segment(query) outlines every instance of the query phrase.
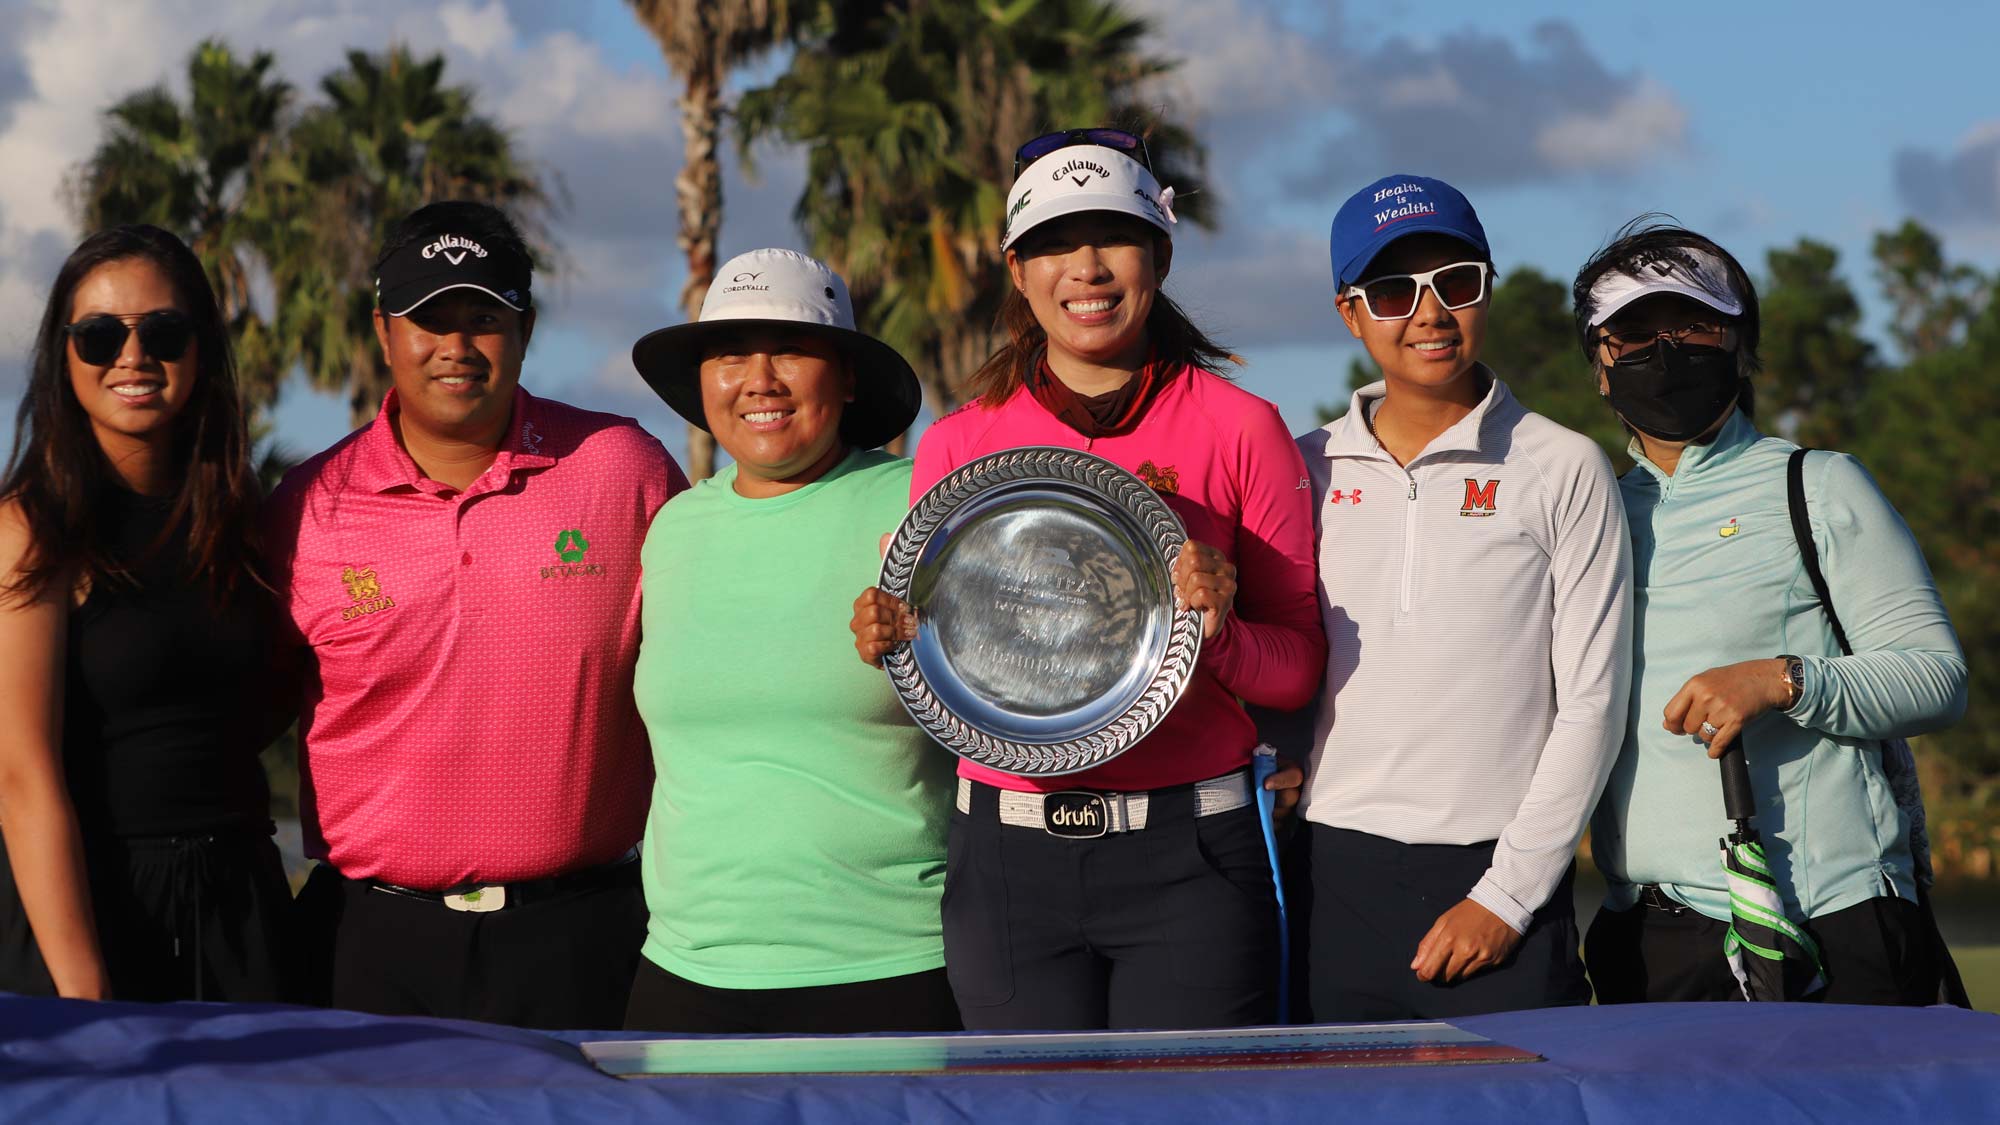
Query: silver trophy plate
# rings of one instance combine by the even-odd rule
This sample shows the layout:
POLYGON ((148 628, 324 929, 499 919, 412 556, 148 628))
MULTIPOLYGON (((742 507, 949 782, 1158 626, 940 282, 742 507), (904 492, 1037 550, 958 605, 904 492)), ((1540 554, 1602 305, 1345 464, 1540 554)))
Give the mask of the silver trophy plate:
POLYGON ((1201 641, 1199 611, 1175 612, 1170 569, 1187 535, 1179 518, 1139 477, 1096 455, 1059 447, 1024 447, 976 459, 944 477, 917 502, 896 532, 885 556, 879 588, 913 605, 919 625, 915 641, 897 646, 884 661, 891 681, 912 717, 945 747, 981 765, 1017 775, 1056 776, 1098 766, 1131 748, 1163 719, 1182 693, 1194 669, 1201 641))

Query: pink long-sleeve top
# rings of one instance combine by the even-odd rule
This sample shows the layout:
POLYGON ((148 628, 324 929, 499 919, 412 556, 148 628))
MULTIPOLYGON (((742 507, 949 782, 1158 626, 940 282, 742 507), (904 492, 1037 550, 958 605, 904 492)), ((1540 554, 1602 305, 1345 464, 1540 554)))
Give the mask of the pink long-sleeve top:
POLYGON ((1220 550, 1238 569, 1239 587, 1232 614, 1219 635, 1204 642, 1197 668, 1182 698, 1156 729, 1124 755, 1090 770, 1060 777, 1023 777, 960 761, 960 775, 1001 788, 1036 792, 1083 788, 1117 791, 1157 789, 1218 776, 1246 765, 1258 738, 1240 701, 1288 711, 1311 702, 1322 678, 1327 649, 1316 604, 1312 491, 1303 461, 1275 406, 1213 373, 1187 366, 1167 381, 1130 432, 1090 439, 1057 418, 1023 388, 993 409, 976 400, 934 424, 923 435, 915 458, 912 504, 944 476, 978 457, 1022 446, 1058 446, 1091 452, 1145 478, 1182 519, 1191 538, 1220 550))

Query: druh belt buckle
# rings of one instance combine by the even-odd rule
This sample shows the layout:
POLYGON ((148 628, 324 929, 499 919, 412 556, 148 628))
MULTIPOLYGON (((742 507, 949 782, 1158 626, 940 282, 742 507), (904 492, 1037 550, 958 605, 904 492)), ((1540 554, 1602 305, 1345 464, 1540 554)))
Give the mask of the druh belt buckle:
POLYGON ((504 886, 487 886, 472 889, 461 893, 444 895, 442 902, 452 910, 464 912, 491 912, 503 909, 506 903, 506 890, 504 886))
POLYGON ((1070 838, 1093 838, 1103 836, 1109 831, 1108 812, 1104 798, 1101 794, 1085 791, 1062 791, 1045 794, 1043 805, 1046 831, 1053 835, 1070 838))

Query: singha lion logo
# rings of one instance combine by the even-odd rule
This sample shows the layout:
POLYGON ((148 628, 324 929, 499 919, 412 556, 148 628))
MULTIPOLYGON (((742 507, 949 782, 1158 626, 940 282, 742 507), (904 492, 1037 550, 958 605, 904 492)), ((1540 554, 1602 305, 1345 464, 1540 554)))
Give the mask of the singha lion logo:
POLYGON ((1166 494, 1178 494, 1179 483, 1177 470, 1172 466, 1160 467, 1148 459, 1138 467, 1136 475, 1156 492, 1166 494))
POLYGON ((341 578, 351 599, 358 602, 379 597, 381 592, 379 581, 373 567, 358 571, 351 567, 347 567, 342 570, 341 578))

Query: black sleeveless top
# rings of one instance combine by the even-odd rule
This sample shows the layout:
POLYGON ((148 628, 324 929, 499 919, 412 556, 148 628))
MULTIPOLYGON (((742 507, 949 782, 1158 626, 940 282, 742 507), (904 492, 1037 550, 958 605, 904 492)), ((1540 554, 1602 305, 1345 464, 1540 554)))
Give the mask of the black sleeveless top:
POLYGON ((69 617, 63 745, 67 785, 85 832, 125 837, 188 835, 235 829, 269 830, 269 793, 258 755, 273 734, 275 606, 269 593, 247 579, 220 605, 208 584, 189 577, 186 524, 177 527, 163 550, 146 557, 171 515, 171 502, 110 488, 92 506, 118 558, 126 560, 137 587, 110 581, 98 583, 69 617))

